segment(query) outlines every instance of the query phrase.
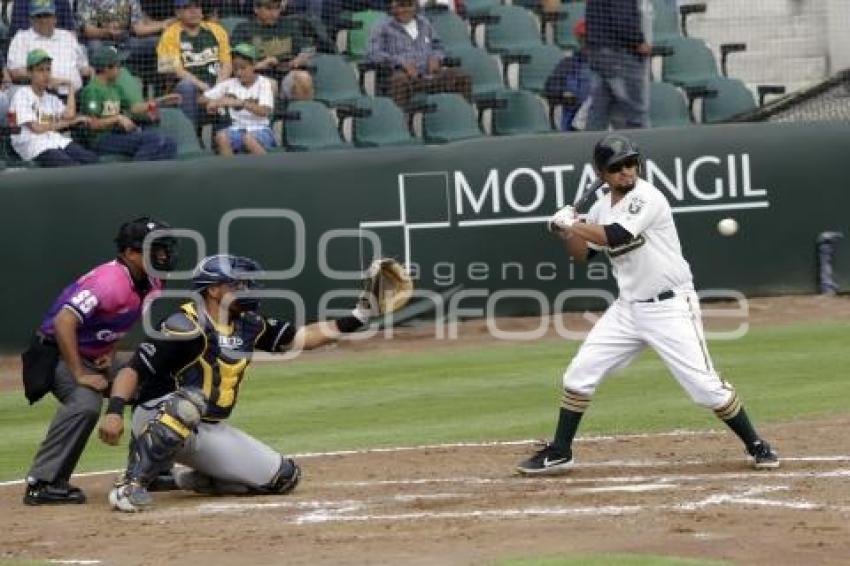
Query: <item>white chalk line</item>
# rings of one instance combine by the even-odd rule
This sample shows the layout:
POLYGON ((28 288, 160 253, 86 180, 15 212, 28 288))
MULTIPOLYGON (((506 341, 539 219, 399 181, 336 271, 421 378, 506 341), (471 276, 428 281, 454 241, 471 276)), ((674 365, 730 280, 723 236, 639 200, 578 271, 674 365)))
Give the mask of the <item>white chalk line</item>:
MULTIPOLYGON (((361 449, 301 453, 291 454, 290 457, 302 459, 311 458, 353 455, 364 455, 376 453, 389 453, 411 451, 463 448, 484 448, 491 447, 533 445, 540 443, 540 439, 525 439, 527 440, 507 441, 467 442, 419 445, 361 449)), ((690 430, 675 430, 661 432, 577 437, 575 442, 582 443, 587 443, 663 437, 684 437, 717 435, 723 432, 715 430, 696 431, 690 430)), ((113 469, 73 474, 73 478, 89 477, 121 473, 124 469, 113 469)), ((23 485, 25 480, 19 479, 0 482, 0 487, 23 485)))
POLYGON ((684 474, 658 474, 577 478, 571 477, 541 477, 537 478, 517 477, 469 477, 421 478, 389 480, 345 481, 329 482, 318 485, 322 487, 358 487, 418 485, 453 483, 476 485, 507 484, 559 484, 606 483, 634 483, 658 481, 682 482, 699 481, 719 481, 733 479, 768 478, 839 478, 850 477, 850 468, 826 471, 777 471, 727 472, 684 474))

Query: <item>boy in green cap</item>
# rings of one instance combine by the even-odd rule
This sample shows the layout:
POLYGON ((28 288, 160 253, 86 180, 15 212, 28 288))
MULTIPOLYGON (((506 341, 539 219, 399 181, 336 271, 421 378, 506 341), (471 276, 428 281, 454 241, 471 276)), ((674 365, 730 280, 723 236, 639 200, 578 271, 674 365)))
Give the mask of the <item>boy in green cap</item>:
POLYGON ((90 116, 90 126, 89 146, 99 154, 117 154, 132 157, 134 161, 147 161, 173 159, 177 152, 177 145, 173 139, 155 131, 142 129, 123 112, 139 114, 146 112, 150 103, 146 102, 131 103, 123 89, 116 83, 120 70, 118 53, 112 46, 100 46, 94 50, 90 57, 90 63, 96 74, 81 92, 81 111, 90 116))
POLYGON ((27 54, 26 63, 31 85, 19 88, 12 98, 11 109, 16 115, 21 132, 11 137, 12 147, 24 161, 34 161, 44 167, 56 167, 91 164, 98 161, 97 155, 58 132, 76 125, 88 125, 88 117, 76 117, 76 105, 74 91, 70 80, 52 80, 51 73, 52 57, 43 49, 33 49, 27 54), (68 88, 67 103, 63 103, 57 96, 47 91, 48 85, 68 88))
POLYGON ((204 92, 203 98, 206 102, 207 111, 212 114, 227 109, 230 119, 230 126, 216 132, 215 138, 219 154, 225 156, 240 152, 255 154, 263 154, 277 144, 270 126, 270 118, 274 105, 273 85, 271 80, 256 73, 254 67, 257 57, 257 52, 253 45, 239 43, 231 52, 232 61, 235 77, 227 80, 204 92))

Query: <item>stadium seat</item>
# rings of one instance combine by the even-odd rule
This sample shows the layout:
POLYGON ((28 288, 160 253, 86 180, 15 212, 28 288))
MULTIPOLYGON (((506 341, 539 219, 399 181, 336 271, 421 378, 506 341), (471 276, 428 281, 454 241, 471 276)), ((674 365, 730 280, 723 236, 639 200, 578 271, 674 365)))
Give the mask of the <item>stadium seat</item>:
POLYGON ((160 123, 155 129, 164 135, 171 137, 177 142, 177 155, 178 159, 188 159, 207 155, 211 155, 211 151, 203 149, 197 136, 195 126, 179 108, 160 108, 159 112, 160 116, 160 123))
POLYGON ((315 99, 324 102, 330 106, 355 103, 362 95, 357 75, 355 71, 342 56, 330 54, 317 54, 312 58, 311 63, 315 70, 313 76, 315 99))
POLYGON ((349 148, 349 144, 343 142, 333 117, 328 108, 319 102, 311 101, 296 101, 290 103, 283 114, 284 121, 283 134, 283 145, 287 150, 296 151, 308 151, 349 148))
POLYGON ((385 12, 373 10, 364 10, 352 14, 350 19, 354 22, 361 22, 363 27, 356 29, 352 29, 348 31, 346 53, 351 60, 356 61, 363 61, 367 55, 369 38, 372 27, 383 19, 388 16, 385 12))
POLYGON ((445 49, 449 50, 457 48, 468 47, 472 47, 472 41, 469 28, 466 22, 456 14, 448 10, 423 10, 424 14, 433 26, 436 35, 445 49))
POLYGON ((541 32, 538 23, 533 14, 524 8, 516 6, 497 6, 488 13, 499 20, 494 23, 487 24, 485 31, 485 43, 487 50, 496 53, 514 55, 527 53, 531 49, 542 45, 541 32))
POLYGON ((423 137, 426 142, 433 143, 443 143, 480 137, 483 135, 480 129, 476 113, 472 106, 460 95, 451 93, 429 95, 425 103, 434 107, 428 111, 423 116, 423 137))
POLYGON ((650 122, 653 127, 677 127, 691 125, 690 115, 687 101, 682 92, 676 87, 668 83, 652 82, 650 86, 650 122))
POLYGON ((552 132, 545 105, 541 98, 531 92, 519 90, 521 91, 509 91, 498 98, 505 101, 505 106, 493 109, 492 118, 492 133, 499 136, 521 134, 532 134, 552 132))
POLYGON ((499 0, 464 0, 464 6, 468 17, 485 15, 489 14, 493 9, 501 6, 502 2, 499 0))
POLYGON ((364 97, 356 106, 370 111, 369 116, 359 116, 354 118, 353 131, 353 144, 358 147, 377 147, 413 145, 421 142, 412 136, 407 124, 407 118, 401 110, 390 98, 382 97, 364 97))
POLYGON ((492 97, 506 90, 502 77, 501 66, 498 59, 483 49, 472 47, 464 47, 448 51, 449 58, 457 58, 460 62, 460 69, 470 76, 472 83, 472 92, 474 100, 483 97, 492 97))
POLYGON ((232 36, 234 30, 239 23, 244 23, 250 21, 246 18, 242 17, 226 17, 218 19, 218 23, 224 28, 228 35, 228 37, 232 36))
POLYGON ((658 46, 669 45, 670 41, 681 38, 681 29, 676 0, 652 0, 653 11, 652 36, 653 45, 658 46))
POLYGON ((716 94, 704 98, 702 104, 702 123, 716 123, 726 121, 736 116, 756 109, 757 105, 753 94, 744 83, 736 79, 718 77, 709 81, 705 85, 706 89, 716 94))
POLYGON ((579 47, 578 39, 573 35, 573 29, 577 22, 585 17, 585 7, 586 5, 584 1, 568 2, 561 5, 559 11, 566 14, 566 18, 558 20, 555 24, 555 29, 554 42, 563 49, 577 50, 579 47))
POLYGON ((663 59, 662 74, 663 81, 682 86, 691 86, 703 84, 707 81, 718 77, 719 75, 716 61, 712 52, 702 40, 680 37, 671 39, 667 44, 672 50, 672 54, 663 59))
POLYGON ((531 49, 527 53, 530 58, 528 62, 521 64, 519 68, 519 88, 537 93, 542 93, 547 79, 565 56, 564 52, 557 47, 550 45, 541 45, 531 49))

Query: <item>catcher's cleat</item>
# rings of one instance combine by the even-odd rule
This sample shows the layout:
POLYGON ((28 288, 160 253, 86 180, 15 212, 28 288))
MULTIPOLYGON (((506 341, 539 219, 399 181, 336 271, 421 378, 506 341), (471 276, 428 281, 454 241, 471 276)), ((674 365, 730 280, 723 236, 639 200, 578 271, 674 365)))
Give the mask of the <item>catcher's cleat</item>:
POLYGON ((162 472, 154 478, 148 486, 147 491, 152 492, 172 491, 181 489, 176 482, 173 470, 169 469, 169 470, 162 472))
POLYGON ((756 469, 774 469, 779 468, 780 464, 778 455, 766 441, 760 440, 753 443, 747 450, 753 461, 753 467, 756 469))
POLYGON ((563 450, 558 448, 552 444, 547 443, 544 447, 536 452, 533 456, 522 462, 517 467, 517 471, 523 475, 558 475, 567 473, 573 467, 574 463, 570 449, 563 450))
POLYGON ((27 484, 23 499, 23 503, 34 506, 41 505, 78 504, 83 504, 87 501, 84 493, 81 489, 66 482, 58 481, 51 483, 39 481, 27 484))
POLYGON ((153 502, 153 498, 143 486, 134 482, 113 487, 109 494, 109 501, 112 508, 119 511, 131 513, 141 511, 150 506, 153 502))

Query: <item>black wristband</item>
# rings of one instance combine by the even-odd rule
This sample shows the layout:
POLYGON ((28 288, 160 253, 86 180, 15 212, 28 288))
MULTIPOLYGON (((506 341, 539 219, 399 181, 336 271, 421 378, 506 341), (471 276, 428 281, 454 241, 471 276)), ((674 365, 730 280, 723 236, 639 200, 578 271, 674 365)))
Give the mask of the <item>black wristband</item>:
POLYGON ((115 396, 109 397, 107 408, 105 414, 107 415, 112 414, 116 414, 122 416, 126 402, 123 398, 115 396))
POLYGON ((359 319, 353 315, 349 315, 338 319, 335 321, 340 332, 345 333, 355 332, 363 327, 364 323, 359 319))

